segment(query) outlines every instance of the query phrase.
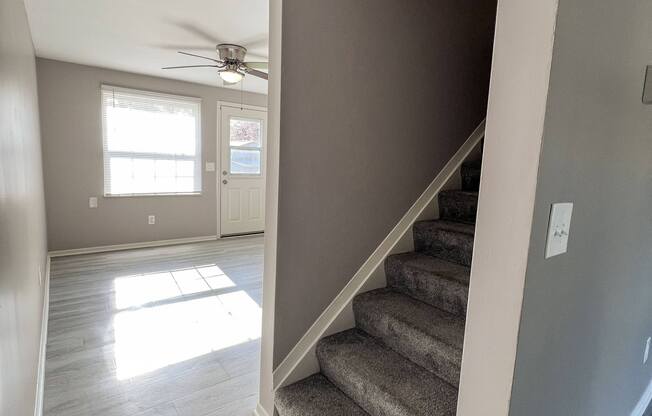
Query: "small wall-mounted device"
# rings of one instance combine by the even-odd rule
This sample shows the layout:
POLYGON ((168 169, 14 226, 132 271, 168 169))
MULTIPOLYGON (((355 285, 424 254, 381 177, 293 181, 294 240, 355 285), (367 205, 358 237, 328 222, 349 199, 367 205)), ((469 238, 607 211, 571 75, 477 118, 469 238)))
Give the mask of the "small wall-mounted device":
POLYGON ((566 253, 567 249, 570 230, 570 226, 573 208, 573 203, 556 203, 552 205, 550 215, 545 257, 546 259, 561 254, 566 253))
POLYGON ((151 225, 155 225, 156 223, 156 216, 154 215, 148 215, 148 224, 151 225))
POLYGON ((213 162, 206 162, 205 167, 206 172, 214 172, 216 168, 215 167, 215 163, 213 162))
POLYGON ((97 208, 98 206, 98 198, 96 197, 89 197, 89 208, 97 208))
POLYGON ((646 69, 646 73, 645 77, 643 93, 643 99, 642 99, 644 104, 652 104, 652 65, 648 65, 646 69))

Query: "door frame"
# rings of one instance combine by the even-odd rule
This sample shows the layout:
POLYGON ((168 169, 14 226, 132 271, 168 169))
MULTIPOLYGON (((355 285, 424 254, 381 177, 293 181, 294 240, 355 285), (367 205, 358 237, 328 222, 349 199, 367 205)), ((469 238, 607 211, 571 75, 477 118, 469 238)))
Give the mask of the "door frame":
MULTIPOLYGON (((244 109, 265 112, 269 118, 267 107, 244 104, 221 100, 217 100, 216 119, 216 154, 215 165, 216 193, 216 231, 217 239, 222 239, 221 226, 221 207, 222 185, 220 178, 220 174, 223 170, 222 163, 222 144, 221 129, 222 107, 227 107, 237 109, 244 109)), ((265 139, 265 146, 269 147, 269 123, 267 120, 267 127, 266 131, 267 135, 265 139)), ((266 179, 267 177, 267 164, 263 162, 263 166, 266 179)))

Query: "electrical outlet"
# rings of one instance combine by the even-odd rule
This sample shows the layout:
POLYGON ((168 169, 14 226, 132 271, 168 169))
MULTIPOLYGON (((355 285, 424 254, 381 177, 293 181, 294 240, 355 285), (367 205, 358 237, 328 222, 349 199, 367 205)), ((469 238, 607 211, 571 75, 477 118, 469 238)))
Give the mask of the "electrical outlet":
POLYGON ((643 364, 646 364, 648 360, 649 356, 650 349, 652 341, 652 337, 648 337, 646 343, 644 353, 643 364))
POLYGON ((89 197, 89 208, 97 208, 98 206, 98 198, 96 197, 89 197))
POLYGON ((149 215, 148 218, 148 224, 150 225, 154 225, 156 222, 156 216, 154 215, 149 215))
POLYGON ((214 162, 206 162, 205 168, 206 172, 214 172, 216 168, 214 162))

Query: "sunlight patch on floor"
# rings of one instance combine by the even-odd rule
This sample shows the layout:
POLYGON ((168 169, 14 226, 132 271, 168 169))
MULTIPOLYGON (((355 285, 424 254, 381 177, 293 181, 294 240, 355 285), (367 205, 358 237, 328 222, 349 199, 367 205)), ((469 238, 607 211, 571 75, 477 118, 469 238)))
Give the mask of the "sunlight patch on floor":
POLYGON ((114 280, 116 307, 122 311, 115 315, 113 323, 115 339, 115 359, 118 379, 124 380, 215 351, 260 338, 262 313, 260 306, 243 289, 225 293, 217 292, 203 297, 185 296, 215 290, 232 288, 236 286, 216 264, 168 272, 121 277, 114 280), (161 304, 147 305, 169 299, 161 304))
POLYGON ((116 309, 123 309, 137 307, 150 303, 186 295, 228 288, 237 286, 216 264, 202 266, 163 272, 118 277, 114 281, 116 309))

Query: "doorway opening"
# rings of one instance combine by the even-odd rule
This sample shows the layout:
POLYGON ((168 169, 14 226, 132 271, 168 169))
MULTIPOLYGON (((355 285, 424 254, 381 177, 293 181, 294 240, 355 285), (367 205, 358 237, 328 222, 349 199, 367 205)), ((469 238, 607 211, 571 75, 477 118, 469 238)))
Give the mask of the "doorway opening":
POLYGON ((218 234, 220 237, 261 233, 265 230, 265 197, 267 122, 267 111, 264 107, 249 106, 221 101, 218 105, 218 147, 219 175, 217 196, 218 216, 218 234))

